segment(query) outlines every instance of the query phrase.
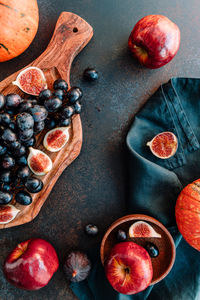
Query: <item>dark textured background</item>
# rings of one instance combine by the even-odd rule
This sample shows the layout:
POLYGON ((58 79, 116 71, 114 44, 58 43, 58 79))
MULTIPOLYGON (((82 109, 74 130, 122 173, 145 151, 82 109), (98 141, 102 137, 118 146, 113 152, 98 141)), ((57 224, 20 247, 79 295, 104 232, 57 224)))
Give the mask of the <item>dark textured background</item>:
MULTIPOLYGON (((127 189, 126 183, 125 136, 136 112, 161 83, 166 82, 171 76, 200 77, 200 54, 199 50, 200 40, 200 8, 198 0, 185 1, 181 0, 100 0, 38 0, 40 15, 39 29, 34 41, 27 51, 17 58, 5 63, 0 63, 0 80, 28 64, 42 53, 46 47, 52 35, 57 18, 62 11, 71 11, 86 19, 94 27, 94 36, 91 42, 75 60, 72 68, 71 85, 80 85, 84 92, 82 120, 84 136, 84 141, 81 154, 77 160, 64 171, 36 219, 30 223, 17 227, 0 231, 0 264, 2 265, 7 254, 17 243, 32 237, 39 237, 47 239, 54 245, 59 255, 61 266, 66 252, 75 247, 86 250, 99 242, 106 228, 117 218, 125 214, 126 193, 127 189), (133 60, 127 49, 127 40, 130 32, 135 23, 142 17, 149 14, 164 14, 177 23, 181 31, 181 44, 180 49, 175 59, 163 68, 156 70, 150 70, 143 68, 133 60), (87 84, 82 81, 82 71, 89 66, 95 66, 101 76, 96 84, 87 84), (100 234, 95 238, 88 238, 83 231, 83 226, 89 222, 94 222, 99 226, 100 234)), ((76 298, 71 292, 60 268, 47 287, 35 292, 28 292, 17 289, 6 282, 0 268, 0 300, 33 299, 64 299, 71 300, 76 298)))

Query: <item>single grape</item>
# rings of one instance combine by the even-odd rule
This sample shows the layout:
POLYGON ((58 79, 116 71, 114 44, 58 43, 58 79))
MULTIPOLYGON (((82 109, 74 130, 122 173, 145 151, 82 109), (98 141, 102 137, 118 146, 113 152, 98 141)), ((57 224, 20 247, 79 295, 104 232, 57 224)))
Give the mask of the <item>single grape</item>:
POLYGON ((80 114, 82 109, 81 105, 78 100, 74 105, 74 113, 76 114, 80 114))
POLYGON ((66 81, 62 79, 58 79, 54 82, 53 86, 54 90, 60 89, 66 91, 67 91, 68 87, 68 85, 66 81))
POLYGON ((67 97, 69 101, 70 104, 74 104, 77 101, 81 99, 82 95, 83 94, 81 89, 77 87, 72 87, 67 93, 67 97))
POLYGON ((31 114, 27 113, 28 112, 24 112, 19 114, 18 113, 16 120, 17 125, 20 131, 24 131, 30 129, 32 129, 34 125, 34 120, 31 114))
POLYGON ((66 106, 62 109, 61 114, 62 118, 64 119, 69 118, 73 115, 74 111, 73 107, 71 106, 66 106))
POLYGON ((63 100, 64 96, 64 91, 62 89, 58 89, 54 91, 56 92, 53 93, 53 95, 61 100, 63 100))
POLYGON ((21 97, 17 94, 11 93, 13 94, 8 94, 6 97, 6 108, 12 109, 18 107, 19 105, 22 101, 21 97))
POLYGON ((86 70, 85 68, 83 75, 84 79, 86 79, 88 81, 94 81, 98 79, 98 75, 97 71, 93 68, 87 68, 86 70))
POLYGON ((59 123, 59 127, 60 125, 62 127, 63 125, 63 127, 68 126, 70 125, 71 121, 71 119, 69 118, 65 119, 61 119, 59 123))
POLYGON ((45 107, 39 105, 35 105, 31 108, 28 109, 30 110, 28 110, 33 117, 34 121, 36 122, 40 122, 45 120, 48 114, 48 113, 45 107))
POLYGON ((18 136, 21 142, 25 142, 29 140, 33 135, 33 129, 28 129, 24 131, 19 131, 18 136))
POLYGON ((62 105, 62 101, 58 98, 51 98, 47 100, 44 103, 44 105, 48 112, 54 112, 58 111, 58 110, 62 105))
POLYGON ((43 130, 45 126, 45 125, 44 121, 40 121, 42 122, 35 122, 34 127, 34 133, 37 134, 43 130))

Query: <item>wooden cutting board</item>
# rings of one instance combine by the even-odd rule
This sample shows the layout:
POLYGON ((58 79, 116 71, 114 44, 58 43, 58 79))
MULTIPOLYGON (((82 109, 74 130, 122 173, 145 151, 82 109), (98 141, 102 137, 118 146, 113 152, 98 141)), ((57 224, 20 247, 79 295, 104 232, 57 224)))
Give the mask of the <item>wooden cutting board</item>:
MULTIPOLYGON (((51 40, 47 48, 39 57, 26 67, 31 66, 36 66, 43 70, 47 80, 48 88, 52 90, 53 82, 58 78, 64 78, 70 86, 70 71, 72 62, 75 57, 89 42, 93 35, 93 29, 87 22, 77 15, 69 12, 63 12, 59 17, 51 40)), ((43 132, 37 136, 37 142, 34 148, 40 149, 50 156, 53 163, 53 167, 51 171, 44 176, 37 177, 43 181, 44 185, 42 191, 36 194, 32 194, 33 201, 31 205, 25 206, 18 204, 13 200, 13 203, 20 211, 14 220, 7 224, 0 225, 0 229, 20 225, 31 221, 36 217, 52 189, 57 180, 65 168, 79 155, 82 144, 82 129, 81 120, 79 114, 72 117, 72 123, 69 130, 70 138, 65 147, 56 153, 48 152, 42 145, 43 138, 46 132, 43 132)), ((6 95, 9 93, 17 93, 21 95, 25 95, 19 90, 20 89, 12 84, 12 83, 22 69, 0 82, 0 93, 6 95)))

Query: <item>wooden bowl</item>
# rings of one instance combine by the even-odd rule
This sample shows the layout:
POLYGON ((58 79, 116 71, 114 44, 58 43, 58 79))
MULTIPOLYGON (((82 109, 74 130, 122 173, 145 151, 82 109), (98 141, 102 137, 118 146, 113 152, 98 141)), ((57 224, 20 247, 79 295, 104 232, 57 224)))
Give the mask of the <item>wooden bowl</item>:
POLYGON ((156 258, 151 258, 153 269, 153 276, 151 284, 152 285, 162 280, 171 270, 175 260, 176 250, 173 238, 167 229, 160 222, 153 218, 149 216, 140 214, 131 214, 133 215, 128 215, 121 218, 117 220, 109 227, 102 240, 100 251, 101 261, 103 265, 109 254, 113 246, 118 242, 116 237, 117 235, 117 231, 120 229, 124 230, 127 234, 130 226, 136 221, 144 221, 148 223, 153 227, 155 231, 161 235, 161 238, 128 238, 127 241, 132 241, 144 247, 147 241, 151 242, 157 246, 159 250, 159 254, 156 258))

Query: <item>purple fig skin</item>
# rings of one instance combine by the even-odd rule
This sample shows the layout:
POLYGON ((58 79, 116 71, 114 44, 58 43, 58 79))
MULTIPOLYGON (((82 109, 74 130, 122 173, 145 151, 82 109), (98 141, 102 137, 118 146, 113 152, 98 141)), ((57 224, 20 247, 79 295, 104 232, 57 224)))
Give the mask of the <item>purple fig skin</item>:
POLYGON ((88 276, 90 272, 91 268, 91 263, 86 254, 82 252, 78 251, 73 251, 68 254, 64 263, 64 271, 67 278, 69 280, 72 282, 79 282, 85 280, 88 276))

